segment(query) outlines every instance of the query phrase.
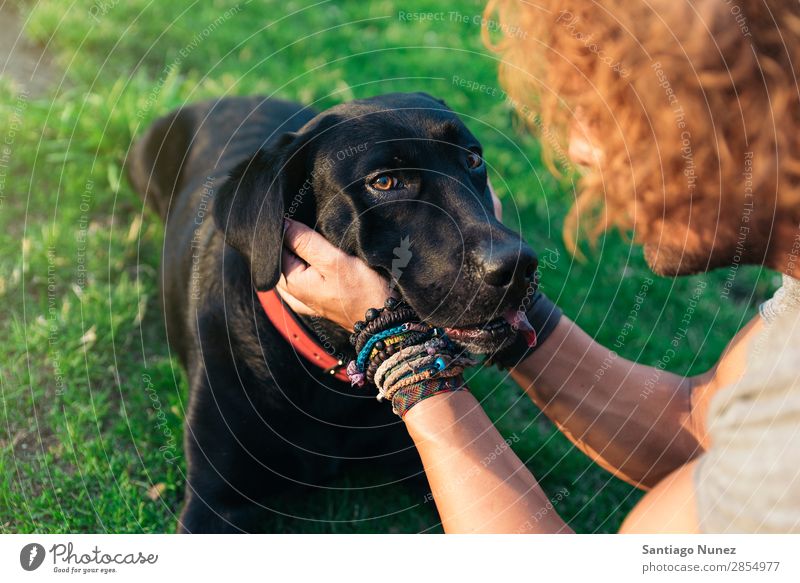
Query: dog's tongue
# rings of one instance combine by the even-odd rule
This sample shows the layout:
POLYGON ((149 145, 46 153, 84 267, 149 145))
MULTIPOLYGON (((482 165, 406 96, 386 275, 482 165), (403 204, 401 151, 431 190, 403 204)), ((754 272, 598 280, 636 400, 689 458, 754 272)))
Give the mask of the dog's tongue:
POLYGON ((529 348, 531 348, 535 346, 537 342, 537 336, 535 331, 528 320, 526 315, 523 311, 512 308, 510 308, 504 312, 503 317, 509 324, 523 336, 529 348))

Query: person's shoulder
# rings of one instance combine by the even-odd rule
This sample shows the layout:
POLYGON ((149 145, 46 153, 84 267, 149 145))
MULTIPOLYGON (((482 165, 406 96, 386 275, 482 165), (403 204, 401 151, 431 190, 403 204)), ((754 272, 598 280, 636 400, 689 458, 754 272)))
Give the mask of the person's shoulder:
POLYGON ((787 410, 800 410, 800 370, 797 365, 800 360, 800 303, 796 306, 787 306, 774 318, 765 322, 762 330, 754 340, 747 353, 744 373, 739 380, 720 390, 712 399, 708 419, 709 425, 725 425, 727 421, 735 425, 741 421, 740 415, 746 415, 753 405, 757 407, 776 396, 787 410))
POLYGON ((781 287, 775 292, 774 296, 760 305, 759 312, 761 317, 769 324, 778 321, 785 313, 796 309, 800 310, 800 280, 787 275, 783 275, 781 287))
POLYGON ((796 359, 800 353, 800 299, 800 283, 792 288, 784 288, 786 292, 782 309, 776 318, 765 326, 760 339, 754 345, 748 357, 748 362, 753 364, 753 369, 767 369, 774 370, 776 363, 784 363, 794 370, 798 370, 796 359), (789 302, 790 293, 792 298, 789 302))
POLYGON ((800 308, 782 310, 778 317, 766 324, 749 351, 746 368, 741 379, 720 390, 712 399, 708 414, 708 423, 711 446, 699 462, 694 476, 699 520, 703 532, 798 532, 800 524, 800 449, 788 445, 795 441, 800 423, 800 308))

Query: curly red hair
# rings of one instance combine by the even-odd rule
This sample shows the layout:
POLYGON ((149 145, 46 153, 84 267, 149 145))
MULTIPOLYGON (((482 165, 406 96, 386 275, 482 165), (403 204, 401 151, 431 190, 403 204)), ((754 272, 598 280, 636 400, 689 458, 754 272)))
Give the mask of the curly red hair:
POLYGON ((715 237, 735 236, 736 224, 749 212, 755 224, 767 229, 775 213, 788 213, 798 225, 800 221, 800 102, 795 66, 800 62, 800 3, 777 0, 701 0, 696 2, 611 0, 600 2, 585 0, 491 0, 486 10, 485 40, 501 57, 501 81, 514 102, 538 112, 533 129, 548 133, 542 144, 551 154, 567 147, 569 131, 584 133, 602 152, 602 159, 582 177, 578 199, 566 223, 565 238, 574 242, 579 230, 595 236, 610 226, 633 230, 637 239, 645 242, 664 221, 686 221, 690 212, 698 212, 691 221, 716 221, 715 237), (506 33, 492 40, 489 29, 506 33), (748 210, 748 203, 755 193, 755 204, 748 210))

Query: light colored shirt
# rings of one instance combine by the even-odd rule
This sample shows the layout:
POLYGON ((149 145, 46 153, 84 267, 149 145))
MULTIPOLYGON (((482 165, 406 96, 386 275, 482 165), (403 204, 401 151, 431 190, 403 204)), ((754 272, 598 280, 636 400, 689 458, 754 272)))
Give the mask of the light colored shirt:
POLYGON ((796 308, 800 308, 800 280, 791 277, 783 274, 782 287, 777 290, 773 297, 765 302, 759 307, 759 311, 762 318, 769 324, 777 320, 782 313, 792 310, 796 308))
POLYGON ((711 446, 699 461, 694 477, 699 521, 702 532, 741 533, 800 533, 800 281, 785 276, 783 286, 772 299, 761 306, 760 312, 767 325, 750 349, 744 375, 741 380, 720 390, 713 398, 708 412, 708 423, 711 446))

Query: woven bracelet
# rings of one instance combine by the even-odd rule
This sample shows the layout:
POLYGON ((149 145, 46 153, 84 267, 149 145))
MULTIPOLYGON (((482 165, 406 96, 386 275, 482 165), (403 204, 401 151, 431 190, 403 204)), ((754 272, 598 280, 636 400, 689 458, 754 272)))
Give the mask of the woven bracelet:
POLYGON ((392 397, 392 404, 393 412, 402 418, 413 406, 426 399, 435 395, 463 390, 467 390, 460 377, 454 377, 450 378, 435 378, 420 382, 398 390, 392 397))
POLYGON ((379 388, 384 384, 384 380, 389 371, 394 370, 405 362, 409 362, 425 356, 429 356, 423 344, 415 344, 402 349, 385 360, 377 369, 374 376, 374 384, 379 388))

